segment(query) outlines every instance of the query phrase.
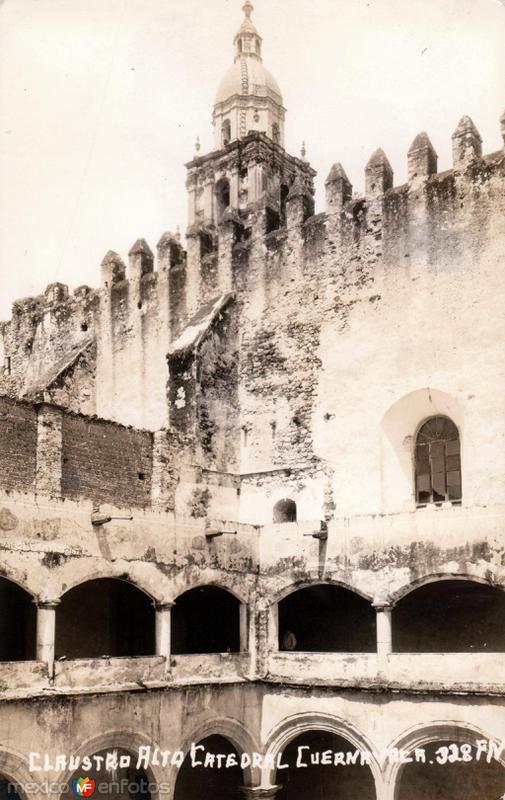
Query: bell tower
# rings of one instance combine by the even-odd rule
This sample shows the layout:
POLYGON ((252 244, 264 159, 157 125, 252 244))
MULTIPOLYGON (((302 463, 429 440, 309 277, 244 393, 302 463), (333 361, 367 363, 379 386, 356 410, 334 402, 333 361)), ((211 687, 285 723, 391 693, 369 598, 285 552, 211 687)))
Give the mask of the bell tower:
POLYGON ((295 198, 302 211, 297 217, 302 221, 313 213, 313 179, 316 173, 304 159, 291 156, 284 150, 284 127, 285 111, 279 86, 262 61, 262 39, 252 21, 253 4, 247 0, 243 6, 244 18, 234 40, 235 53, 234 62, 221 81, 215 100, 213 116, 215 148, 211 153, 197 156, 187 164, 188 218, 188 311, 195 310, 199 305, 217 294, 234 290, 232 262, 236 244, 247 247, 247 243, 286 227, 289 201, 295 198))

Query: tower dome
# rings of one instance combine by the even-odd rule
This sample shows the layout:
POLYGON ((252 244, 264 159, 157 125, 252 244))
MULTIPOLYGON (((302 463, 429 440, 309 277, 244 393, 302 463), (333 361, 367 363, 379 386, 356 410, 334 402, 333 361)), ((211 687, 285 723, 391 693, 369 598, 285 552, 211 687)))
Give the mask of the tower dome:
POLYGON ((243 9, 245 15, 241 26, 234 39, 235 51, 235 62, 226 73, 219 86, 214 102, 213 122, 215 129, 215 145, 219 149, 225 146, 231 141, 245 137, 250 131, 262 131, 277 143, 283 146, 284 138, 284 119, 285 113, 281 91, 275 79, 262 63, 262 40, 251 19, 253 8, 251 1, 246 0, 243 9))

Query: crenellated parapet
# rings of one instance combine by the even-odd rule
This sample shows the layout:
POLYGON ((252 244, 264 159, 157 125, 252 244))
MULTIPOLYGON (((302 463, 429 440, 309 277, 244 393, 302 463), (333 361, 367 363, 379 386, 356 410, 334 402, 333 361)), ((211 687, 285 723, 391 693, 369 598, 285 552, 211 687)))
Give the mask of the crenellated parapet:
POLYGON ((9 396, 57 403, 79 413, 94 414, 124 422, 156 428, 166 420, 165 388, 166 374, 165 357, 169 342, 183 326, 186 316, 186 254, 181 244, 180 235, 167 232, 159 240, 156 259, 145 239, 138 239, 129 250, 127 266, 118 252, 108 250, 101 263, 101 289, 80 286, 72 293, 65 284, 51 283, 40 296, 25 298, 14 303, 11 319, 2 323, 0 340, 3 369, 0 378, 0 391, 9 396))
MULTIPOLYGON (((395 187, 392 166, 382 149, 375 150, 365 168, 365 195, 357 197, 341 163, 333 165, 325 182, 326 212, 314 216, 314 171, 305 160, 291 156, 269 136, 256 131, 208 155, 199 156, 187 165, 189 208, 186 252, 179 233, 163 233, 155 252, 143 238, 137 239, 125 258, 110 249, 101 263, 101 288, 78 287, 72 294, 64 284, 52 283, 42 295, 15 302, 11 320, 2 324, 3 369, 0 390, 13 397, 39 398, 81 411, 155 429, 168 421, 166 353, 197 312, 218 297, 235 293, 239 309, 258 318, 275 306, 277 295, 285 291, 323 297, 331 285, 339 286, 350 303, 367 290, 385 267, 401 279, 403 270, 456 269, 468 253, 478 260, 486 249, 499 261, 503 239, 505 151, 483 155, 481 138, 472 120, 463 116, 453 136, 453 169, 437 173, 437 155, 426 132, 417 135, 408 151, 408 182, 395 187)), ((505 114, 499 122, 505 135, 505 114)))

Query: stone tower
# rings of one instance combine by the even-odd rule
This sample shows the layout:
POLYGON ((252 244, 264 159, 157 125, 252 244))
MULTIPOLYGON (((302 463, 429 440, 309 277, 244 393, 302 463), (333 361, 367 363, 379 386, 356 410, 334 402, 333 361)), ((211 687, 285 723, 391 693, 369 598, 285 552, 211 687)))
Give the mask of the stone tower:
POLYGON ((196 156, 187 166, 188 214, 188 285, 191 289, 186 300, 189 313, 218 293, 234 290, 231 264, 234 246, 252 240, 263 240, 264 236, 288 227, 289 206, 291 201, 291 217, 304 221, 313 214, 313 179, 316 173, 305 160, 291 156, 284 150, 284 123, 285 111, 277 82, 264 66, 262 59, 262 40, 251 19, 253 5, 248 0, 243 7, 245 17, 234 40, 235 50, 234 62, 221 81, 216 97, 213 116, 216 149, 209 154, 196 156))

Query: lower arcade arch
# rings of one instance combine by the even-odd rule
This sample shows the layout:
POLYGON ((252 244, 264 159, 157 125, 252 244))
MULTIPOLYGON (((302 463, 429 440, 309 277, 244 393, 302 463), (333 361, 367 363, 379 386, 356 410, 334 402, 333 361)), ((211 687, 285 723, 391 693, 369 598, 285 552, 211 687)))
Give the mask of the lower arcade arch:
POLYGON ((36 623, 36 608, 32 595, 12 581, 2 577, 0 581, 0 661, 19 661, 35 659, 36 623))
POLYGON ((110 800, 158 800, 158 786, 150 770, 136 767, 138 754, 123 747, 115 747, 111 746, 82 758, 81 764, 66 782, 66 790, 61 795, 61 800, 73 800, 77 797, 86 796, 86 787, 82 782, 95 783, 89 796, 98 797, 103 794, 110 800), (91 763, 91 768, 87 769, 86 757, 91 763))
POLYGON ((148 656, 155 654, 155 612, 152 600, 146 593, 128 581, 114 578, 98 578, 74 586, 64 594, 56 611, 55 658, 64 657, 74 659, 83 658, 148 656))
POLYGON ((368 751, 360 750, 346 738, 330 730, 316 729, 303 731, 289 741, 282 753, 282 760, 276 773, 275 784, 280 787, 276 795, 276 800, 353 800, 377 800, 376 782, 369 762, 370 756, 368 751))
MULTIPOLYGON (((29 784, 33 782, 33 774, 28 770, 28 765, 21 756, 11 751, 4 750, 0 750, 0 800, 26 800, 27 796, 27 788, 29 784)), ((38 794, 31 793, 29 796, 37 798, 38 794)))
POLYGON ((462 800, 501 800, 505 793, 505 766, 500 742, 491 739, 484 734, 477 733, 469 729, 456 726, 444 725, 439 730, 429 731, 417 737, 417 741, 401 746, 411 761, 397 766, 387 777, 387 782, 394 785, 393 800, 462 800))
POLYGON ((0 772, 0 800, 21 800, 20 794, 18 792, 18 788, 17 784, 7 777, 0 772))
POLYGON ((228 739, 221 735, 213 734, 198 742, 193 762, 190 754, 187 755, 177 775, 174 792, 174 800, 240 800, 243 796, 240 791, 245 782, 240 764, 240 756, 238 751, 228 739), (208 765, 204 766, 208 755, 208 765), (218 761, 217 756, 221 757, 218 761))

